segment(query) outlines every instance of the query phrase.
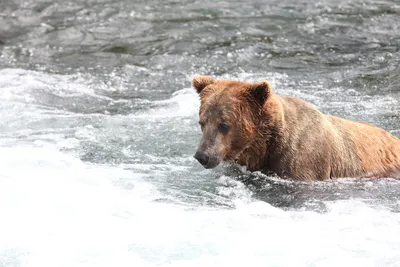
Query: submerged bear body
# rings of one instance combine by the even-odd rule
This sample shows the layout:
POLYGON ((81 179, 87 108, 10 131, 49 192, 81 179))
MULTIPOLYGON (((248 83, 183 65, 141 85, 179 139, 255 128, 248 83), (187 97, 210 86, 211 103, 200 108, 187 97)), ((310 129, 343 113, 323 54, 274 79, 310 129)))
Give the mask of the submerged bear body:
POLYGON ((208 76, 194 76, 193 85, 200 96, 201 104, 199 113, 200 123, 203 133, 195 158, 206 168, 213 168, 223 161, 233 162, 245 166, 251 171, 272 172, 283 178, 299 180, 322 180, 346 177, 386 177, 399 175, 400 165, 400 140, 383 130, 367 123, 356 122, 333 116, 323 114, 317 108, 303 100, 294 97, 282 96, 273 93, 270 84, 264 81, 254 83, 228 80, 216 80, 208 76))

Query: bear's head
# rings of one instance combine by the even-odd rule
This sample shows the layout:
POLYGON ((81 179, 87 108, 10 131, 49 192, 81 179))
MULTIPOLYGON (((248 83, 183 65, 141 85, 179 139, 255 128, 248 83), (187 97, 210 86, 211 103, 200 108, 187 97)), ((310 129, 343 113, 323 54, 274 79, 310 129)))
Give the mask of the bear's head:
POLYGON ((209 76, 194 76, 192 80, 193 86, 200 97, 199 123, 202 131, 202 137, 197 151, 194 156, 205 168, 214 168, 223 161, 229 161, 247 163, 248 159, 242 159, 247 155, 252 153, 242 153, 246 150, 263 146, 265 142, 262 137, 265 132, 264 122, 267 117, 263 108, 268 99, 272 93, 271 85, 266 81, 260 81, 255 83, 229 80, 217 80, 209 76))

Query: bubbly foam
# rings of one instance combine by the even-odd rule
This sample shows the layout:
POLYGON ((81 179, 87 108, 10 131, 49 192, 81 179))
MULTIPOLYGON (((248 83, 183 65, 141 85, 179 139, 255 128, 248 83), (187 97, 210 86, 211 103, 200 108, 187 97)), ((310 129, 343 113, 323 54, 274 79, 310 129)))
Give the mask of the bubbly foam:
POLYGON ((126 266, 137 264, 144 266, 167 266, 202 265, 217 266, 236 263, 260 265, 264 264, 290 266, 330 265, 351 263, 372 266, 378 261, 381 265, 400 263, 398 233, 400 214, 383 209, 373 208, 362 202, 349 200, 328 203, 329 210, 325 213, 306 211, 285 211, 251 198, 251 193, 239 183, 226 177, 219 178, 220 185, 234 184, 221 194, 235 199, 236 207, 232 209, 212 209, 200 207, 188 210, 184 206, 154 202, 161 195, 157 190, 144 181, 140 175, 117 168, 89 164, 53 149, 25 147, 0 148, 0 159, 2 172, 0 176, 0 207, 2 214, 0 225, 0 258, 3 262, 16 260, 23 266, 107 266, 111 265, 126 266), (129 181, 133 187, 120 186, 122 180, 129 181))

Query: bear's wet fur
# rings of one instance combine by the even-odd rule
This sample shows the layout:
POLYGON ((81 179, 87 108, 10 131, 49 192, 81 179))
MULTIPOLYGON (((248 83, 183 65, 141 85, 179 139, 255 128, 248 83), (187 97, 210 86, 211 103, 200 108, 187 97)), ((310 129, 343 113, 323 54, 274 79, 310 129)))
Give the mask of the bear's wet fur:
POLYGON ((209 76, 195 75, 191 81, 200 98, 199 122, 203 133, 195 158, 206 168, 214 168, 222 162, 233 162, 246 167, 249 171, 273 172, 282 178, 287 178, 297 180, 325 180, 334 178, 389 177, 400 176, 400 140, 389 133, 375 126, 362 122, 356 122, 334 116, 326 115, 319 111, 316 107, 301 99, 289 96, 281 96, 274 93, 268 81, 250 82, 230 80, 219 80, 209 76))

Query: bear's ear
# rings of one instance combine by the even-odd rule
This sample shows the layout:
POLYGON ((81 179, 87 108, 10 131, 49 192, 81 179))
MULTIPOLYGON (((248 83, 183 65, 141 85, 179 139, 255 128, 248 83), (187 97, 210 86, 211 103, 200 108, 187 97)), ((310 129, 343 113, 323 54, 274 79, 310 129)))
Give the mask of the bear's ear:
POLYGON ((265 81, 261 81, 253 84, 247 91, 248 95, 252 98, 253 102, 254 100, 261 106, 263 106, 268 97, 272 94, 272 88, 269 82, 265 81))
POLYGON ((215 82, 213 78, 209 76, 195 75, 194 77, 193 75, 192 82, 193 86, 196 90, 199 95, 203 89, 207 86, 215 82))

